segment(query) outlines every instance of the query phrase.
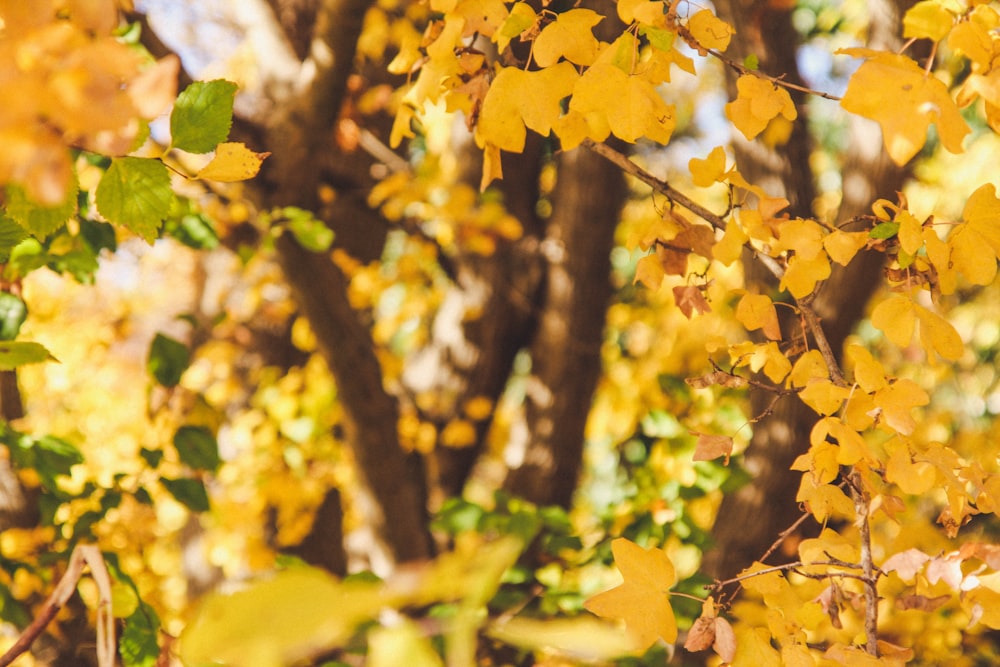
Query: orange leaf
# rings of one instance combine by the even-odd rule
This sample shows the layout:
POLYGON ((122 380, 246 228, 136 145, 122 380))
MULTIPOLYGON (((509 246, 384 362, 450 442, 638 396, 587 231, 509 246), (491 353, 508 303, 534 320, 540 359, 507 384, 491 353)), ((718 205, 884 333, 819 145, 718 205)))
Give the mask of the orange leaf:
POLYGON ((625 582, 615 588, 596 595, 585 602, 584 607, 598 616, 609 618, 623 619, 627 628, 634 638, 638 650, 645 651, 660 637, 669 644, 677 639, 677 625, 669 600, 669 589, 676 580, 675 569, 664 551, 654 547, 646 550, 626 538, 617 538, 612 543, 612 553, 625 582))

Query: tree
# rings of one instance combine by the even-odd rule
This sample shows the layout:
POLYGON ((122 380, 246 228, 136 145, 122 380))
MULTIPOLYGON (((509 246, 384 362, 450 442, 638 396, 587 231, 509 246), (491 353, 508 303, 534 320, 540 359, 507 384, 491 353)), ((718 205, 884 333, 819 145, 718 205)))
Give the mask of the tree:
MULTIPOLYGON (((904 12, 902 37, 934 45, 929 53, 897 52, 901 7, 872 4, 866 44, 838 52, 862 61, 841 97, 810 88, 797 72, 799 33, 789 9, 725 1, 717 11, 661 2, 546 4, 437 0, 386 7, 359 0, 316 2, 243 3, 238 17, 257 45, 255 100, 232 114, 235 85, 221 80, 190 84, 172 106, 169 137, 156 153, 135 153, 144 126, 170 102, 177 59, 153 20, 141 38, 158 63, 106 71, 125 52, 111 5, 68 3, 28 16, 3 8, 11 49, 49 48, 45 36, 72 31, 50 60, 72 64, 80 46, 82 80, 101 82, 101 117, 76 103, 71 83, 45 91, 61 104, 22 109, 6 128, 18 148, 1 168, 11 283, 43 265, 86 278, 94 267, 104 222, 76 200, 149 242, 166 232, 203 248, 214 223, 231 249, 274 253, 337 390, 321 423, 344 448, 368 502, 349 499, 394 562, 425 565, 381 582, 333 579, 317 570, 292 567, 242 593, 208 598, 179 641, 184 661, 277 664, 343 650, 362 632, 370 664, 393 664, 402 654, 441 663, 424 634, 441 635, 448 664, 469 664, 489 651, 527 662, 549 650, 603 659, 677 640, 679 613, 689 651, 714 649, 727 663, 830 662, 900 663, 913 658, 913 638, 879 608, 881 598, 932 616, 941 605, 994 629, 992 573, 997 558, 986 528, 958 539, 962 526, 994 509, 995 460, 948 443, 915 420, 915 411, 934 404, 918 373, 895 360, 892 345, 937 364, 960 366, 968 344, 946 317, 950 305, 973 300, 969 287, 993 285, 1000 248, 994 225, 1000 202, 992 185, 973 181, 959 216, 920 209, 898 195, 933 123, 940 148, 959 154, 972 122, 984 131, 996 125, 992 86, 995 9, 922 2, 904 12), (653 478, 654 496, 640 512, 675 518, 591 522, 580 536, 568 515, 584 467, 584 434, 614 322, 605 320, 616 227, 626 205, 623 267, 636 286, 619 290, 620 303, 653 304, 664 294, 697 332, 711 317, 731 323, 682 366, 688 385, 657 372, 658 387, 684 396, 686 415, 646 407, 642 425, 616 426, 633 486, 653 478), (699 152, 666 178, 654 173, 656 154, 686 128, 677 78, 708 82, 720 67, 729 76, 725 117, 742 139, 699 152), (686 467, 707 479, 667 498, 654 486, 672 438, 699 461, 729 461, 742 430, 710 411, 746 389, 753 434, 743 461, 753 480, 739 491, 726 486, 726 466, 686 467), (677 562, 683 536, 700 552, 695 501, 720 502, 708 596, 677 562), (947 553, 899 538, 898 526, 927 525, 911 497, 937 486, 947 553), (603 594, 577 583, 568 603, 543 566, 554 562, 564 578, 612 556, 625 582, 603 594), (820 104, 877 122, 885 146, 875 152, 870 126, 852 130, 846 151, 816 140, 842 130, 806 122, 820 104), (386 315, 378 280, 421 295, 404 328, 386 315), (362 627, 388 607, 417 616, 428 607, 447 608, 451 620, 426 629, 409 622, 362 627), (843 165, 833 207, 812 165, 823 158, 843 165), (173 197, 169 173, 212 183, 253 178, 240 189, 211 185, 173 197), (505 464, 488 507, 471 499, 488 480, 475 466, 505 464), (444 112, 461 111, 473 141, 446 141, 444 112), (884 338, 847 341, 879 285, 869 322, 884 338), (581 604, 596 615, 624 619, 628 637, 588 616, 553 620, 556 611, 581 613, 581 604), (734 608, 741 586, 776 613, 734 608), (198 168, 173 149, 216 156, 198 168), (95 168, 93 187, 72 169, 95 168), (982 98, 984 115, 959 111, 982 98), (784 563, 767 559, 780 546, 788 551, 784 563), (503 408, 520 391, 521 405, 503 408)), ((139 454, 158 479, 126 491, 143 505, 164 491, 196 514, 210 510, 205 481, 224 466, 214 431, 229 409, 217 404, 213 423, 182 402, 211 403, 182 382, 191 361, 218 333, 209 314, 194 312, 189 344, 158 334, 148 355, 170 446, 144 447, 139 454)), ((101 506, 65 523, 70 574, 103 567, 93 552, 72 549, 122 501, 125 475, 70 496, 59 480, 83 459, 66 440, 6 428, 4 440, 17 467, 34 470, 57 506, 96 497, 101 506)), ((330 482, 297 553, 307 561, 345 575, 344 488, 330 482)), ((150 664, 158 653, 156 616, 127 570, 105 555, 113 580, 130 595, 121 650, 129 663, 150 664)), ((289 377, 301 378, 293 320, 284 319, 265 350, 289 377)), ((16 341, 1 349, 6 369, 44 361, 50 353, 37 343, 16 341)), ((6 65, 28 94, 46 75, 11 57, 6 65)))

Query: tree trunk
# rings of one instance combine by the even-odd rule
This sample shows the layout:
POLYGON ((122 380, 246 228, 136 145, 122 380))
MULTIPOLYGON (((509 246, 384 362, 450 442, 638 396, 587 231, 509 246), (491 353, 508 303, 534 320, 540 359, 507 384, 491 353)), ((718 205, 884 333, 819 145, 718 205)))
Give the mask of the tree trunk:
POLYGON ((525 417, 530 438, 524 448, 521 464, 510 472, 504 489, 538 504, 569 505, 577 485, 582 459, 585 427, 601 366, 600 354, 606 311, 612 292, 609 276, 614 233, 627 190, 622 171, 595 153, 578 149, 560 155, 557 185, 552 197, 553 213, 548 224, 544 253, 547 265, 543 308, 537 334, 530 347, 532 367, 526 399, 525 417))

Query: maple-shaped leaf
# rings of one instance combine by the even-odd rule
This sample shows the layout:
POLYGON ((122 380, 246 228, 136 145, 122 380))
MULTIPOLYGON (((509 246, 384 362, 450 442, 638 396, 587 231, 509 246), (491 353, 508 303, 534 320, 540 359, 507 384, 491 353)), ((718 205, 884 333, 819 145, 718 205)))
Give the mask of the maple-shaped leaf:
POLYGON ((690 17, 687 24, 687 29, 698 43, 699 51, 710 49, 722 52, 726 50, 735 31, 732 26, 717 17, 710 10, 702 9, 690 17))
POLYGON ((656 2, 648 0, 620 0, 617 4, 617 13, 622 22, 628 25, 634 22, 650 25, 665 26, 664 2, 656 2))
POLYGON ((865 247, 869 237, 867 232, 846 232, 842 230, 835 230, 823 239, 823 246, 830 258, 842 266, 847 266, 860 249, 865 247))
POLYGON ((732 658, 732 663, 738 665, 753 665, 753 667, 780 667, 782 663, 781 655, 771 644, 771 636, 766 628, 748 627, 741 627, 735 633, 735 641, 736 649, 732 658))
POLYGON ((742 75, 737 81, 737 99, 725 106, 725 114, 748 140, 752 140, 763 131, 773 119, 780 115, 790 122, 797 118, 797 112, 788 92, 769 81, 753 75, 742 75))
POLYGON ((655 547, 645 549, 625 538, 616 538, 611 545, 616 565, 621 572, 624 582, 617 587, 591 597, 584 603, 584 607, 598 616, 624 620, 626 627, 632 635, 639 651, 645 651, 659 638, 670 644, 677 639, 677 625, 669 599, 669 590, 676 578, 674 567, 664 551, 655 547))
POLYGON ((908 582, 913 580, 917 573, 923 569, 924 563, 925 565, 932 557, 916 548, 912 548, 899 552, 886 559, 880 568, 884 572, 889 573, 895 571, 899 577, 908 582))
POLYGON ((250 179, 257 175, 264 160, 271 154, 253 152, 242 143, 236 142, 220 143, 216 148, 214 158, 196 174, 196 178, 224 182, 234 182, 250 179))
POLYGON ((978 72, 989 69, 993 56, 993 42, 992 33, 997 26, 1000 18, 995 9, 986 4, 976 6, 973 11, 965 15, 965 20, 952 27, 947 40, 948 46, 953 50, 963 55, 971 60, 973 71, 978 72))
POLYGON ((463 35, 467 37, 476 33, 487 37, 493 37, 494 33, 503 25, 509 16, 509 12, 503 0, 463 0, 452 10, 455 14, 465 19, 463 35))
POLYGON ((900 379, 877 392, 872 396, 876 406, 881 410, 881 421, 890 428, 903 435, 910 435, 916 427, 916 421, 912 413, 914 408, 929 403, 929 396, 921 387, 911 380, 907 379, 900 379))
POLYGON ((510 41, 536 25, 538 18, 533 8, 526 2, 521 1, 513 4, 506 19, 492 37, 501 53, 505 51, 510 41))
POLYGON ((943 146, 952 153, 962 152, 962 140, 971 131, 963 119, 945 84, 933 76, 929 75, 913 60, 905 56, 861 48, 839 49, 837 53, 867 58, 852 76, 841 102, 843 109, 878 122, 881 127, 886 148, 893 161, 900 165, 905 164, 919 152, 925 143, 929 124, 934 123, 943 146))
POLYGON ((577 8, 558 14, 554 21, 544 28, 534 41, 532 53, 536 63, 543 68, 551 66, 563 58, 578 65, 590 66, 598 55, 599 44, 591 29, 605 18, 594 10, 577 8))
POLYGON ((931 464, 921 461, 914 461, 908 446, 904 440, 896 438, 886 442, 885 447, 889 455, 886 465, 885 480, 897 485, 903 493, 914 495, 920 495, 932 488, 937 479, 937 472, 931 464))
POLYGON ((750 331, 760 329, 769 340, 781 340, 781 333, 776 309, 773 302, 767 295, 745 293, 737 305, 735 315, 736 319, 750 331))
POLYGON ((705 159, 691 158, 688 164, 692 176, 692 180, 695 185, 701 187, 707 187, 723 179, 726 173, 726 155, 722 146, 716 146, 705 159))
POLYGON ((682 286, 676 286, 672 289, 676 304, 687 318, 691 319, 694 315, 711 312, 711 308, 708 302, 705 298, 701 288, 691 285, 684 285, 682 286))
POLYGON ((963 210, 963 224, 958 225, 955 231, 946 241, 951 248, 950 259, 957 270, 965 275, 968 280, 974 284, 984 285, 992 283, 997 271, 996 261, 1000 254, 1000 199, 997 199, 995 185, 985 184, 977 189, 969 198, 963 210))
MULTIPOLYGON (((598 120, 604 120, 612 133, 623 140, 633 143, 642 136, 664 145, 668 142, 675 126, 675 106, 666 104, 649 81, 637 76, 631 76, 615 65, 599 63, 591 67, 581 76, 574 89, 569 108, 584 115, 595 114, 598 120)), ((598 137, 591 137, 598 141, 603 139, 598 137)))
POLYGON ((523 150, 526 137, 526 127, 544 136, 548 135, 561 112, 560 101, 571 93, 578 76, 574 67, 569 62, 563 62, 543 70, 527 72, 515 67, 500 68, 483 101, 477 128, 477 137, 481 143, 491 144, 502 150, 517 152, 523 150))
POLYGON ((939 2, 932 0, 924 0, 917 3, 906 12, 903 19, 903 37, 921 39, 925 38, 934 41, 939 41, 945 38, 951 30, 955 17, 939 2))
POLYGON ((736 221, 731 220, 727 225, 725 230, 721 239, 713 245, 711 253, 712 257, 726 266, 730 265, 741 257, 743 250, 744 244, 749 241, 749 236, 736 221))

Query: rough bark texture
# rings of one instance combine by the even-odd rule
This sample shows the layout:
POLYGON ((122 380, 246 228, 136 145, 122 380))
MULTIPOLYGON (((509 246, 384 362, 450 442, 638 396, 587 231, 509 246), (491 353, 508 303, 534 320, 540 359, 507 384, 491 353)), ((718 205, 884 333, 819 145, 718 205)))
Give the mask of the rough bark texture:
POLYGON ((582 460, 584 429, 601 366, 600 353, 606 307, 611 295, 609 255, 626 188, 622 171, 593 152, 578 150, 560 155, 557 186, 553 195, 553 209, 545 241, 547 269, 544 291, 544 307, 536 336, 530 348, 532 368, 526 400, 526 418, 529 437, 520 466, 512 470, 504 485, 508 491, 537 503, 568 506, 576 486, 582 460))
MULTIPOLYGON (((775 403, 769 416, 756 425, 744 462, 753 479, 744 489, 724 497, 714 531, 716 546, 705 559, 705 571, 718 578, 729 578, 761 557, 782 531, 802 514, 795 501, 801 473, 790 471, 791 464, 808 446, 808 437, 817 415, 793 396, 775 403)), ((734 142, 739 169, 749 181, 763 185, 770 195, 783 194, 791 203, 789 211, 793 216, 811 217, 815 190, 809 159, 811 147, 801 95, 793 94, 800 114, 790 141, 779 150, 768 150, 758 143, 734 142)), ((775 5, 744 0, 723 0, 717 4, 720 16, 738 27, 737 37, 727 53, 738 60, 751 52, 759 57, 762 71, 774 75, 788 73, 787 80, 801 84, 794 55, 800 40, 791 25, 790 10, 775 5)), ((845 220, 867 211, 875 198, 894 198, 906 175, 886 158, 878 129, 862 121, 854 121, 843 173, 844 193, 838 219, 845 220)), ((881 262, 875 254, 863 254, 844 270, 836 266, 830 279, 822 288, 814 304, 830 344, 837 353, 863 313, 868 300, 880 282, 881 262)), ((883 48, 895 39, 892 32, 899 24, 899 11, 891 0, 879 0, 868 4, 871 14, 870 45, 883 48)), ((775 281, 748 256, 745 261, 748 284, 766 292, 775 288, 775 281)), ((773 394, 757 389, 750 389, 750 415, 759 415, 772 404, 773 394)), ((782 330, 785 338, 802 340, 801 325, 783 311, 782 330)), ((794 546, 794 536, 787 545, 794 546)))

